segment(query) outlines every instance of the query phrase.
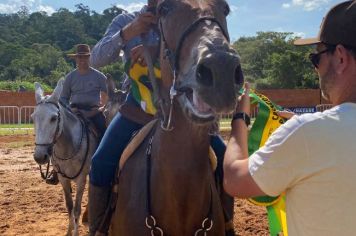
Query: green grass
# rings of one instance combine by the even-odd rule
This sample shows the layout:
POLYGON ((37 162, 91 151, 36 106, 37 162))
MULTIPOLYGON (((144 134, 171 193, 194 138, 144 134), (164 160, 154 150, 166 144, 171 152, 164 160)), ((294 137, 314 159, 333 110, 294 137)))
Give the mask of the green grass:
POLYGON ((0 136, 11 135, 33 135, 34 133, 33 124, 0 124, 0 136))
POLYGON ((26 128, 33 128, 33 124, 0 124, 0 129, 3 128, 9 129, 9 128, 13 129, 26 128))

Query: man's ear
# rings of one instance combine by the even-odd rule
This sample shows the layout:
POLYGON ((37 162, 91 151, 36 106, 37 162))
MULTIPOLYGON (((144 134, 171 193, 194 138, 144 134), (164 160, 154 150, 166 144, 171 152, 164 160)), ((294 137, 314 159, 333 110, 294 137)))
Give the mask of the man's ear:
POLYGON ((352 58, 352 56, 346 48, 342 45, 337 45, 334 54, 335 57, 336 55, 336 68, 335 70, 338 75, 343 74, 345 71, 350 65, 352 58))

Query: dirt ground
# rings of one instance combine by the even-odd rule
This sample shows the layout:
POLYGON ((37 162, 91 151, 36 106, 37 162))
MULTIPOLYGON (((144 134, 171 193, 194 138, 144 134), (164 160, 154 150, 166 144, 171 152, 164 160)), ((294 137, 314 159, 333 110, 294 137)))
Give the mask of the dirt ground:
MULTIPOLYGON (((32 136, 25 135, 23 136, 0 136, 0 235, 12 236, 15 235, 31 235, 50 236, 65 235, 67 229, 68 219, 61 187, 60 185, 52 186, 45 184, 41 179, 38 166, 33 159, 34 141, 32 136)), ((267 225, 266 212, 264 208, 255 206, 244 200, 235 200, 235 211, 234 224, 237 235, 245 236, 250 235, 269 235, 267 225)), ((87 225, 80 224, 80 235, 87 235, 88 229, 87 225)), ((82 213, 87 203, 87 196, 85 193, 82 213)))

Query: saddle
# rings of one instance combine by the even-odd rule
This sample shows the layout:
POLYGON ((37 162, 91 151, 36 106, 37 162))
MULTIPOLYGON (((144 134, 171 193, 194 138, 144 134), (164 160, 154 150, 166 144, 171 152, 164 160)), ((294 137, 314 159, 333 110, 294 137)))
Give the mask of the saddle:
POLYGON ((86 118, 90 118, 96 115, 101 112, 100 108, 97 106, 88 106, 76 104, 71 104, 70 107, 71 107, 71 111, 76 114, 79 114, 86 118))
POLYGON ((138 107, 128 103, 125 103, 120 106, 119 111, 122 115, 124 117, 135 122, 136 123, 143 125, 145 125, 147 124, 154 119, 154 116, 143 111, 142 108, 138 107))
POLYGON ((100 134, 97 128, 94 123, 90 120, 90 117, 92 117, 96 115, 100 112, 98 109, 94 111, 89 111, 76 108, 71 108, 71 110, 82 122, 83 120, 84 129, 86 129, 94 135, 96 139, 99 138, 100 134))
MULTIPOLYGON (((121 156, 119 164, 119 172, 120 172, 128 159, 140 145, 145 139, 157 122, 159 120, 155 119, 151 121, 146 125, 138 132, 136 134, 124 150, 121 156)), ((215 171, 217 167, 217 158, 214 151, 213 150, 211 146, 209 149, 209 157, 213 172, 214 171, 215 171)))

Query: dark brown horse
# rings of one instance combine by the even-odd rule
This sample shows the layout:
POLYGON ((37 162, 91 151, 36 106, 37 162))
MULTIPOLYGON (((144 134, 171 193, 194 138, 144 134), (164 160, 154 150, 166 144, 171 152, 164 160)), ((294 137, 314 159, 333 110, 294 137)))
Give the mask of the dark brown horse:
POLYGON ((238 54, 230 47, 227 29, 226 17, 229 12, 229 5, 223 0, 159 0, 157 8, 157 12, 160 18, 159 22, 161 34, 161 55, 160 60, 162 80, 159 84, 161 100, 161 120, 121 169, 118 184, 119 190, 118 199, 111 226, 112 235, 128 236, 137 235, 175 235, 179 236, 200 235, 225 235, 225 228, 223 211, 216 188, 212 169, 208 157, 210 141, 209 129, 220 113, 230 112, 235 108, 237 91, 242 87, 243 79, 238 54))

